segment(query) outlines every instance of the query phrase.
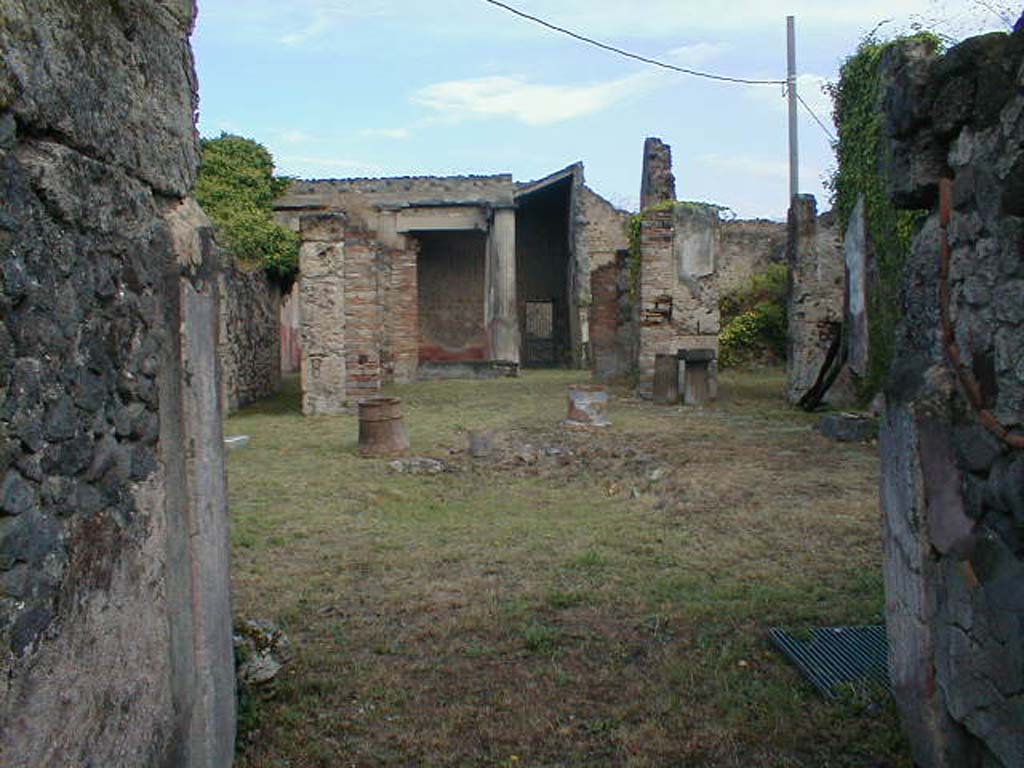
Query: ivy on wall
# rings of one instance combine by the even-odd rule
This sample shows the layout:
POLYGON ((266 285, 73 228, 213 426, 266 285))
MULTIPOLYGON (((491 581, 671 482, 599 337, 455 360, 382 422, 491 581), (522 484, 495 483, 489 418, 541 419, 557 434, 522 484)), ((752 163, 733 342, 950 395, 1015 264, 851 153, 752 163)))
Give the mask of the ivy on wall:
POLYGON ((841 231, 845 232, 859 196, 864 194, 868 241, 874 257, 875 277, 868 294, 869 366, 865 381, 861 382, 861 395, 867 398, 881 389, 892 361, 895 326, 901 316, 900 289, 903 267, 922 212, 896 210, 887 191, 887 182, 880 161, 882 150, 882 125, 880 63, 887 49, 905 40, 921 41, 936 51, 942 46, 939 37, 926 32, 882 43, 872 36, 864 39, 854 54, 842 65, 838 82, 827 87, 834 101, 834 119, 838 136, 836 144, 837 169, 827 183, 832 195, 832 204, 839 217, 841 231))
POLYGON ((194 192, 196 198, 216 226, 219 238, 243 266, 265 269, 270 277, 286 287, 290 285, 298 271, 299 236, 275 223, 272 216, 273 200, 284 191, 290 181, 274 176, 273 157, 266 148, 253 140, 223 133, 218 138, 201 140, 202 161, 194 192))

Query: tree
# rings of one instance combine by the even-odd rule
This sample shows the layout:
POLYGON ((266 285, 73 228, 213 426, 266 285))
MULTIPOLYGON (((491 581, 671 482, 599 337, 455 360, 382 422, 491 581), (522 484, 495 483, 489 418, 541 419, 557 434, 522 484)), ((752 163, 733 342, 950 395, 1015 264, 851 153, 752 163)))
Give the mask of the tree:
POLYGON ((216 226, 219 239, 244 266, 266 269, 268 275, 286 287, 293 281, 298 270, 299 236, 273 222, 272 210, 273 200, 283 192, 289 182, 287 178, 275 177, 273 159, 269 151, 255 140, 222 133, 219 138, 201 140, 202 162, 195 189, 196 198, 216 226))

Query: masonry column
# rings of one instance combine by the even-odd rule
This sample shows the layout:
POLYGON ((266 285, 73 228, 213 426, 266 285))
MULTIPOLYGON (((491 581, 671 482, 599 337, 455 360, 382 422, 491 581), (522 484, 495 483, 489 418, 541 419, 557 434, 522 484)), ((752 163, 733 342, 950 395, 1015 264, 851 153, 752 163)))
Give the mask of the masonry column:
POLYGON ((300 232, 303 240, 300 250, 301 362, 302 405, 304 415, 330 415, 346 412, 346 367, 345 350, 346 330, 344 280, 345 245, 344 240, 346 217, 339 214, 313 214, 300 217, 300 232))
POLYGON ((492 360, 511 362, 518 364, 520 360, 520 338, 516 306, 515 221, 515 210, 511 207, 495 209, 487 247, 487 280, 485 304, 485 320, 489 336, 492 360))

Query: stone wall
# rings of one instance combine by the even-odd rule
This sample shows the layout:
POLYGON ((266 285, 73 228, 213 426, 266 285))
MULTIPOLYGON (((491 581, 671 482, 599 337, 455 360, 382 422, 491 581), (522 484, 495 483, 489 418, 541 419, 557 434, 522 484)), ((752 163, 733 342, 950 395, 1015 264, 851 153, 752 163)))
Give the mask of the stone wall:
POLYGON ((715 271, 721 234, 718 212, 713 208, 680 203, 673 207, 644 213, 641 228, 640 307, 638 370, 642 392, 647 392, 654 377, 656 356, 660 354, 674 355, 682 349, 711 349, 717 354, 720 322, 715 271))
POLYGON ((636 354, 636 313, 630 299, 630 279, 628 229, 630 214, 615 207, 609 202, 584 186, 580 196, 584 219, 584 229, 590 269, 590 289, 591 303, 588 315, 591 365, 595 374, 599 379, 607 381, 623 379, 630 374, 635 366, 636 354))
MULTIPOLYGON (((788 258, 790 271, 790 287, 788 305, 787 362, 787 397, 791 403, 797 403, 814 384, 832 345, 840 336, 844 317, 845 261, 837 225, 832 214, 817 215, 815 198, 810 195, 798 195, 790 209, 788 258)), ((830 393, 833 398, 843 397, 839 386, 830 393)))
MULTIPOLYGON (((670 148, 657 139, 650 138, 645 141, 641 197, 643 206, 640 234, 639 325, 638 335, 637 370, 641 395, 651 394, 655 376, 656 359, 660 355, 676 356, 682 350, 707 349, 717 356, 720 323, 717 272, 721 242, 721 222, 716 208, 697 204, 676 202, 670 148)), ((716 364, 711 362, 710 394, 713 398, 717 391, 716 364)))
POLYGON ((301 304, 301 326, 303 411, 308 415, 326 415, 347 412, 357 400, 377 394, 384 383, 410 381, 415 375, 419 359, 416 252, 414 243, 408 249, 394 249, 380 243, 364 225, 338 213, 319 213, 302 215, 299 226, 303 241, 300 252, 299 300, 301 304))
POLYGON ((294 181, 285 194, 275 202, 275 219, 281 224, 297 231, 299 218, 314 211, 343 212, 354 222, 358 221, 375 236, 380 245, 403 250, 408 247, 407 234, 411 231, 476 229, 488 232, 487 211, 494 207, 513 207, 515 188, 510 174, 489 176, 411 177, 294 181))
POLYGON ((629 249, 628 234, 628 227, 631 214, 614 206, 584 185, 580 195, 583 211, 585 234, 590 270, 594 271, 607 264, 614 263, 619 253, 629 249))
POLYGON ((223 452, 217 356, 217 256, 208 222, 189 195, 199 156, 194 126, 195 82, 189 45, 193 6, 181 0, 124 3, 0 0, 0 446, 0 764, 14 768, 59 765, 134 766, 230 766, 233 757, 234 695, 223 452))
POLYGON ((676 197, 675 179, 672 169, 671 147, 657 138, 651 137, 645 139, 641 178, 640 210, 645 211, 654 206, 667 201, 674 201, 676 197))
POLYGON ((1024 33, 988 35, 963 42, 938 59, 913 46, 894 49, 884 59, 887 150, 885 160, 899 205, 928 211, 905 271, 903 318, 897 332, 881 435, 882 468, 881 499, 885 530, 886 611, 894 688, 920 766, 1024 766, 1024 359, 1024 33), (939 204, 944 185, 948 206, 939 204))
POLYGON ((329 203, 332 197, 351 193, 356 194, 372 205, 427 205, 438 202, 461 203, 496 202, 510 205, 513 201, 514 186, 511 175, 506 174, 491 175, 370 178, 357 179, 299 180, 292 183, 282 201, 285 205, 292 201, 301 201, 308 204, 312 198, 329 203))
POLYGON ((229 264, 219 277, 220 301, 220 326, 219 351, 222 374, 222 387, 224 407, 227 412, 235 411, 241 406, 271 395, 279 390, 281 378, 281 291, 262 270, 247 270, 229 264))
POLYGON ((764 272, 774 264, 786 264, 787 225, 782 223, 765 220, 723 220, 721 224, 721 238, 717 269, 717 283, 720 296, 748 287, 753 277, 764 272))

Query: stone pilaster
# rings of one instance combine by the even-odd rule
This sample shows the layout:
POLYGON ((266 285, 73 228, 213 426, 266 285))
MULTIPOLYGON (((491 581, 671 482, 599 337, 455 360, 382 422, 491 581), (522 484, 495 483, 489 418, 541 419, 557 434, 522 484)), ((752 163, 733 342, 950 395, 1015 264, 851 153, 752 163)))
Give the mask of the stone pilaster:
POLYGON ((499 208, 494 210, 493 221, 487 245, 485 320, 491 348, 491 360, 519 363, 520 357, 519 327, 516 312, 515 227, 515 211, 511 208, 499 208))
POLYGON ((346 301, 344 280, 346 216, 339 214, 317 214, 303 216, 300 221, 300 232, 303 240, 300 250, 300 285, 302 357, 301 372, 303 413, 307 415, 329 415, 346 412, 346 301))

